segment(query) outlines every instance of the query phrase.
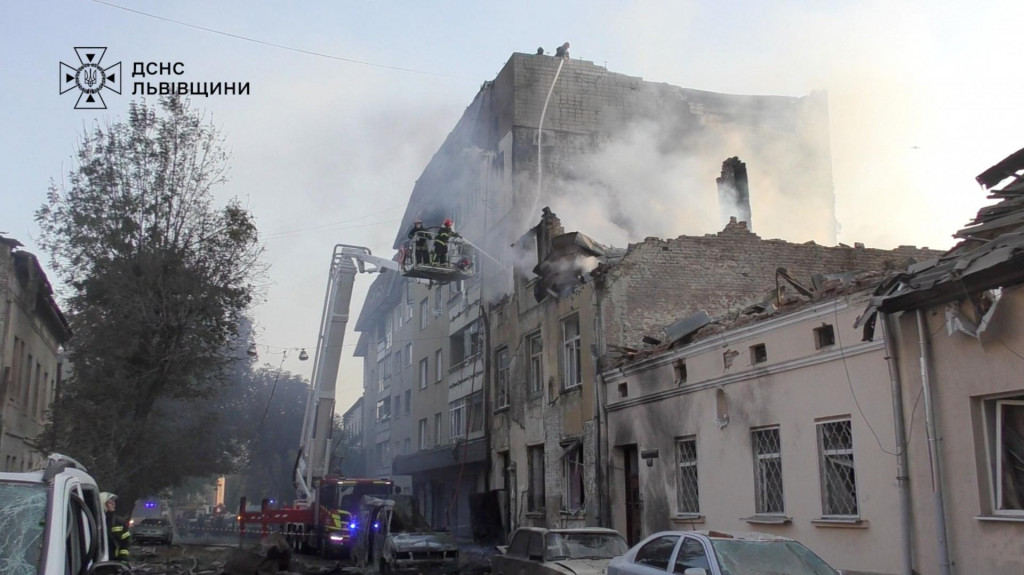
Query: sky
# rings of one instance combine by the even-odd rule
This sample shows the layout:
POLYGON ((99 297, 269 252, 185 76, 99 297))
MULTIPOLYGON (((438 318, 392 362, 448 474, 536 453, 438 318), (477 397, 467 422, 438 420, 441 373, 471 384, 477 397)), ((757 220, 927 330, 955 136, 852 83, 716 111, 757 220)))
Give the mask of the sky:
MULTIPOLYGON (((802 96, 819 89, 828 92, 833 177, 840 242, 882 248, 910 245, 948 250, 952 237, 988 201, 973 177, 1022 146, 1024 75, 1019 74, 1019 22, 1024 21, 1024 3, 1017 1, 687 1, 524 0, 502 3, 441 1, 361 2, 50 0, 35 2, 4 0, 0 28, 0 115, 5 134, 0 140, 0 231, 42 257, 33 213, 43 202, 51 179, 59 183, 74 166, 74 152, 85 128, 124 119, 132 94, 132 62, 182 62, 181 82, 249 82, 250 94, 191 98, 221 130, 231 153, 229 182, 213 191, 221 204, 237 197, 256 217, 270 266, 261 301, 253 310, 260 361, 309 377, 313 361, 299 362, 298 351, 315 348, 332 248, 337 243, 362 245, 387 256, 415 181, 485 81, 493 79, 511 55, 572 42, 571 55, 644 80, 715 92, 802 96), (59 93, 59 62, 76 65, 75 46, 106 46, 103 65, 123 62, 122 94, 103 93, 107 110, 74 110, 77 92, 59 93)), ((357 334, 348 333, 337 388, 339 413, 361 395, 361 360, 352 357, 357 334)), ((588 213, 561 213, 566 229, 588 232, 588 213)), ((351 315, 356 318, 372 276, 357 276, 351 315)), ((804 242, 796 224, 781 239, 804 242)), ((667 238, 693 232, 659 229, 667 238)), ((756 188, 751 191, 757 223, 756 188)))

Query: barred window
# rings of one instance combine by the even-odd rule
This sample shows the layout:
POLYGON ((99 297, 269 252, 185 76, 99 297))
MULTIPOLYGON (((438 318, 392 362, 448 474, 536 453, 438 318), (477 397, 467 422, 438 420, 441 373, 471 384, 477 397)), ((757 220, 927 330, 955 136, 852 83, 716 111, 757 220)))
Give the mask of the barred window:
POLYGON ((677 466, 677 497, 678 513, 684 513, 695 514, 699 513, 698 468, 695 438, 678 439, 676 444, 677 466))
POLYGON ((754 457, 755 487, 755 496, 756 514, 784 514, 784 500, 780 437, 779 428, 774 427, 752 431, 752 442, 754 457))
POLYGON ((822 506, 823 517, 838 516, 846 517, 858 515, 858 510, 851 421, 846 420, 819 422, 817 428, 822 506))

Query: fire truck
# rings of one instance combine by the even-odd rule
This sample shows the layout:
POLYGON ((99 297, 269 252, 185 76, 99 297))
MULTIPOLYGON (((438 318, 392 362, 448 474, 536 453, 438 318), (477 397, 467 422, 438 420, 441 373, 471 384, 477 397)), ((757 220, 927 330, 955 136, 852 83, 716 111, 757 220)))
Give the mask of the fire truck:
POLYGON ((448 243, 449 257, 445 263, 412 261, 410 246, 403 246, 397 261, 373 255, 368 248, 343 244, 336 245, 332 256, 310 388, 307 399, 297 459, 294 468, 294 481, 297 497, 293 506, 275 507, 265 498, 257 511, 248 511, 246 497, 241 498, 237 518, 240 534, 255 531, 263 534, 282 532, 296 552, 314 552, 322 555, 349 554, 354 537, 362 527, 357 522, 359 505, 363 496, 386 498, 396 490, 389 478, 353 478, 328 474, 331 449, 331 431, 334 412, 335 386, 349 313, 354 280, 357 273, 395 272, 418 282, 426 281, 433 285, 469 278, 475 273, 475 260, 461 238, 454 238, 448 243))

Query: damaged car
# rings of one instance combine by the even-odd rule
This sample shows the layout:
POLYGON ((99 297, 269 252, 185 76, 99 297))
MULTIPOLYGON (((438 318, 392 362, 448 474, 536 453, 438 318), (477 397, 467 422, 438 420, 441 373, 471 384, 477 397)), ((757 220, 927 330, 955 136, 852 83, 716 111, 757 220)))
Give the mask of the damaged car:
POLYGON ((610 560, 626 552, 628 547, 623 537, 616 530, 604 528, 585 528, 551 529, 524 527, 514 531, 508 547, 498 547, 502 554, 491 558, 492 575, 603 575, 610 560))
POLYGON ((356 542, 353 549, 353 558, 357 566, 365 572, 377 572, 383 575, 406 573, 433 575, 456 573, 459 569, 459 550, 455 539, 451 533, 433 529, 419 511, 416 499, 408 495, 395 495, 388 499, 380 499, 364 495, 361 503, 358 520, 350 528, 356 531, 356 542))

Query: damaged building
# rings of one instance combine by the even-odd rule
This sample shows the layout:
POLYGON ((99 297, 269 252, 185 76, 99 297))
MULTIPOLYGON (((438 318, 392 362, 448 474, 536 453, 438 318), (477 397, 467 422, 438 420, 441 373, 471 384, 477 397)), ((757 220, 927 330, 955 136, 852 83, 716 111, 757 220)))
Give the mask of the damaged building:
MULTIPOLYGON (((356 326, 360 338, 356 353, 364 359, 363 437, 370 475, 390 475, 414 492, 431 524, 453 530, 461 537, 493 531, 470 513, 472 498, 504 488, 492 471, 494 447, 491 443, 496 398, 486 391, 495 375, 490 305, 509 297, 522 279, 513 269, 531 270, 543 260, 520 261, 521 251, 512 247, 545 206, 571 201, 574 189, 611 210, 634 191, 632 183, 614 181, 599 169, 601 157, 640 141, 657 152, 650 160, 668 173, 685 169, 695 179, 671 182, 665 193, 682 200, 701 198, 717 206, 722 197, 722 216, 745 217, 756 203, 758 185, 772 186, 773 202, 810 223, 807 239, 829 244, 835 242, 835 215, 829 146, 827 97, 821 92, 802 97, 728 95, 682 88, 615 73, 585 60, 562 60, 540 55, 514 53, 493 81, 486 82, 417 180, 393 245, 400 250, 415 219, 432 229, 448 217, 475 252, 473 278, 441 285, 425 285, 388 273, 376 278, 356 326), (721 163, 736 156, 750 163, 749 185, 740 183, 747 174, 741 161, 721 163), (716 188, 714 179, 727 178, 716 188)), ((590 386, 595 373, 588 342, 579 341, 580 377, 590 386)), ((615 224, 635 237, 643 237, 644 222, 624 216, 615 224)), ((540 289, 557 293, 575 283, 572 273, 540 289)), ((592 420, 591 390, 583 398, 591 415, 580 415, 580 425, 592 420)), ((580 333, 590 333, 592 320, 581 316, 580 333)), ((582 522, 596 522, 596 511, 576 517, 582 522)), ((593 252, 592 258, 612 258, 616 253, 593 252)), ((617 333, 615 343, 629 339, 617 333)), ((584 456, 591 470, 592 456, 584 456)))
MULTIPOLYGON (((617 528, 633 543, 656 530, 679 526, 671 492, 658 482, 671 476, 674 445, 664 431, 692 421, 678 415, 689 412, 664 400, 675 395, 683 380, 713 394, 718 381, 765 378, 767 366, 802 362, 795 357, 806 351, 789 332, 800 329, 780 319, 787 329, 771 347, 724 334, 705 344, 701 359, 679 363, 672 359, 645 360, 622 375, 613 366, 623 362, 639 362, 645 353, 687 340, 698 328, 706 332, 727 319, 741 326, 740 318, 777 309, 781 292, 815 300, 816 306, 806 320, 820 337, 816 348, 813 338, 804 347, 832 360, 840 355, 834 338, 859 339, 859 335, 826 331, 824 324, 839 326, 844 316, 851 315, 842 329, 850 331, 855 311, 818 300, 845 282, 863 282, 939 252, 911 247, 886 250, 842 246, 832 247, 762 239, 734 220, 717 234, 663 240, 651 238, 623 249, 608 248, 579 232, 565 233, 557 216, 546 209, 539 224, 517 245, 535 251, 538 264, 531 273, 517 273, 514 293, 492 308, 489 324, 492 369, 490 434, 492 486, 501 492, 508 529, 523 526, 557 527, 599 525, 617 528), (650 476, 640 462, 659 458, 657 476, 650 476)), ((755 398, 734 399, 736 409, 757 411, 755 398)), ((845 354, 847 362, 859 363, 860 349, 845 354)), ((881 353, 880 343, 863 347, 881 353)), ((693 409, 712 414, 703 403, 693 409)))

